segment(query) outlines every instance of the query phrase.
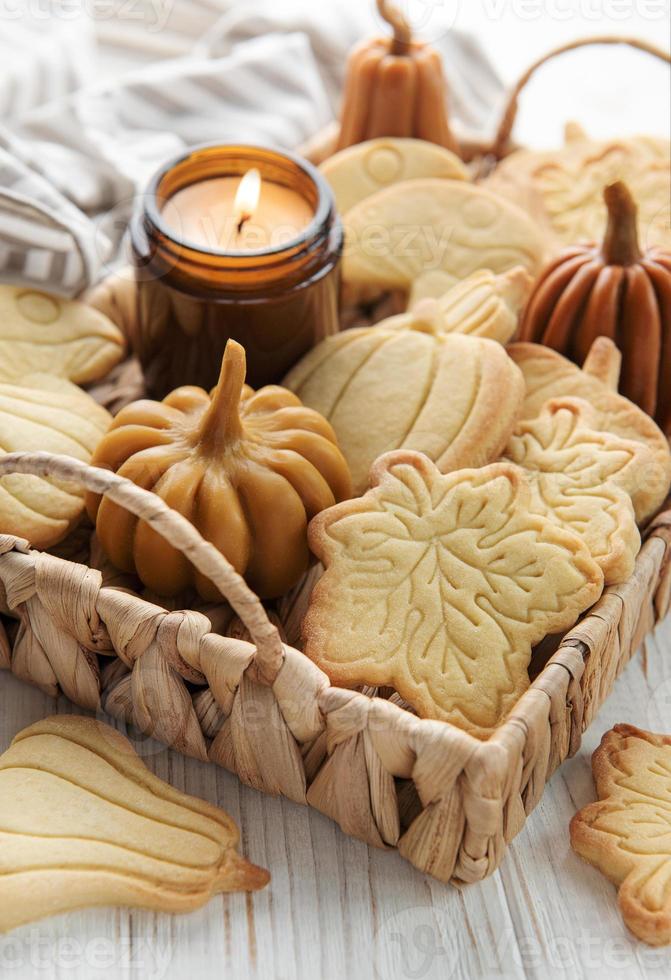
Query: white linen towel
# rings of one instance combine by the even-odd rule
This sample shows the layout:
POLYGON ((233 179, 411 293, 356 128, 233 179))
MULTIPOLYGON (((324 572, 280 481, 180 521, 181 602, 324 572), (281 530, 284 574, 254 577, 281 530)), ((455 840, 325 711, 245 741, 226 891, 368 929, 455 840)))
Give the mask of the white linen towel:
MULTIPOLYGON (((285 0, 281 7, 271 0, 118 0, 116 17, 102 4, 95 21, 88 6, 72 23, 59 20, 58 0, 53 0, 53 15, 28 22, 4 15, 0 0, 0 102, 3 124, 0 128, 0 281, 24 283, 70 296, 78 294, 117 261, 119 245, 136 199, 151 173, 167 158, 190 144, 219 140, 260 142, 290 149, 307 140, 328 123, 337 110, 348 50, 356 39, 383 30, 371 4, 356 0, 330 0, 318 6, 306 0, 285 0)), ((472 39, 448 33, 435 41, 444 53, 455 121, 464 129, 475 130, 485 124, 502 88, 472 39)))

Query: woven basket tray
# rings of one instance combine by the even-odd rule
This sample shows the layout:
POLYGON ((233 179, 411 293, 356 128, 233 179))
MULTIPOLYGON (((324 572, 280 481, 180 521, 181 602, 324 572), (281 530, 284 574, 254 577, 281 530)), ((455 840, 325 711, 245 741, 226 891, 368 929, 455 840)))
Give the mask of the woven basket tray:
MULTIPOLYGON (((417 719, 397 698, 334 688, 322 671, 299 651, 301 622, 319 569, 313 569, 295 591, 270 610, 262 604, 216 549, 204 542, 193 526, 154 495, 115 475, 66 458, 40 454, 11 454, 0 459, 0 476, 18 472, 58 477, 103 494, 143 519, 215 582, 229 603, 197 610, 170 610, 136 594, 136 583, 108 570, 86 528, 82 559, 77 532, 56 555, 31 550, 25 541, 0 534, 0 665, 54 697, 61 693, 84 708, 114 716, 187 755, 224 766, 254 788, 312 806, 336 820, 345 832, 378 847, 395 847, 418 868, 442 880, 478 881, 492 873, 542 795, 545 784, 562 761, 577 751, 584 732, 611 691, 618 675, 671 604, 671 510, 652 523, 631 580, 609 591, 560 643, 549 640, 534 658, 535 679, 508 719, 486 743, 446 723, 417 719)), ((510 137, 520 92, 537 68, 550 58, 588 42, 576 42, 556 50, 533 66, 514 88, 494 143, 463 146, 463 155, 483 174, 513 148, 510 137)), ((133 362, 96 387, 95 396, 114 411, 143 393, 133 362)), ((332 152, 338 132, 331 127, 302 151, 318 163, 332 152)), ((392 296, 367 322, 396 312, 392 296)), ((361 311, 346 311, 344 326, 362 323, 361 311)), ((669 60, 668 56, 628 38, 626 42, 669 60)), ((623 39, 599 38, 596 43, 622 43, 623 39)))
POLYGON ((271 615, 212 544, 206 544, 192 525, 151 493, 110 472, 50 454, 14 454, 0 458, 0 474, 29 473, 71 481, 107 497, 146 521, 217 585, 231 606, 213 607, 209 616, 200 611, 169 611, 125 589, 104 584, 102 572, 53 555, 30 550, 26 542, 0 535, 0 612, 19 622, 0 632, 0 664, 53 697, 60 693, 90 711, 105 711, 190 756, 220 764, 257 789, 311 805, 336 820, 345 832, 378 847, 395 847, 418 868, 442 880, 478 881, 497 869, 509 841, 520 831, 555 769, 579 747, 582 734, 610 692, 617 676, 671 602, 671 510, 653 523, 631 579, 624 586, 609 589, 595 607, 561 643, 508 719, 486 743, 446 723, 422 720, 389 699, 332 687, 324 673, 292 645, 311 585, 311 576, 271 615))

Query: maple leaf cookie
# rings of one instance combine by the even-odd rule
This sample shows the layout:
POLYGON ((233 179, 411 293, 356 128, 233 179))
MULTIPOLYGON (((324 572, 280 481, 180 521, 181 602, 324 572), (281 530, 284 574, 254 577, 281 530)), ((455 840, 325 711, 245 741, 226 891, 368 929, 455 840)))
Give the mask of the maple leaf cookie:
POLYGON ((592 760, 593 773, 599 800, 580 811, 572 820, 570 830, 572 848, 583 858, 597 868, 619 887, 618 903, 626 925, 639 939, 656 946, 671 944, 671 736, 653 734, 628 725, 619 725, 605 734, 592 760))
POLYGON ((531 486, 533 510, 557 521, 583 538, 591 553, 602 569, 607 585, 625 582, 632 574, 641 543, 636 521, 636 510, 645 513, 649 472, 655 467, 654 453, 641 443, 619 438, 607 432, 597 431, 598 416, 585 400, 568 398, 549 401, 538 418, 520 423, 504 454, 527 471, 531 486))
POLYGON ((508 461, 445 475, 423 454, 399 450, 377 459, 371 474, 372 488, 362 497, 329 509, 310 522, 309 543, 327 570, 315 588, 303 626, 307 654, 339 685, 392 685, 423 717, 449 721, 478 737, 487 738, 529 687, 528 668, 532 646, 546 636, 568 629, 601 595, 604 576, 582 540, 556 523, 531 512, 531 491, 523 471, 508 461))
POLYGON ((524 342, 510 344, 506 351, 523 373, 526 386, 526 395, 521 418, 537 418, 548 400, 559 397, 578 397, 588 401, 596 413, 596 426, 599 430, 642 443, 653 452, 655 464, 647 474, 645 487, 641 486, 637 511, 639 522, 644 521, 655 513, 665 501, 671 486, 671 453, 668 440, 654 420, 628 399, 616 392, 619 379, 620 357, 618 349, 609 338, 599 337, 594 343, 582 369, 557 352, 542 345, 524 342))

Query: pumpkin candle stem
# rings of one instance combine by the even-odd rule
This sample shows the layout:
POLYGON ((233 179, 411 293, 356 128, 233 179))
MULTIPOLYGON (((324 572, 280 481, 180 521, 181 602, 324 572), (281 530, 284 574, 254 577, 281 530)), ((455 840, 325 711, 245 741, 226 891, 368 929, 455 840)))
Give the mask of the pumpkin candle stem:
POLYGON ((606 187, 603 194, 608 211, 608 222, 602 248, 602 255, 606 265, 629 266, 639 261, 642 256, 638 241, 637 208, 629 190, 623 182, 619 181, 606 187))
POLYGON ((240 415, 240 403, 246 376, 246 357, 244 347, 229 338, 225 350, 218 384, 213 393, 211 404, 204 415, 200 429, 200 443, 209 446, 224 446, 241 438, 243 433, 240 415))
POLYGON ((377 7, 380 15, 392 28, 394 32, 391 51, 391 55, 402 56, 408 55, 411 49, 412 37, 411 29, 407 21, 399 9, 391 4, 388 0, 377 0, 377 7))

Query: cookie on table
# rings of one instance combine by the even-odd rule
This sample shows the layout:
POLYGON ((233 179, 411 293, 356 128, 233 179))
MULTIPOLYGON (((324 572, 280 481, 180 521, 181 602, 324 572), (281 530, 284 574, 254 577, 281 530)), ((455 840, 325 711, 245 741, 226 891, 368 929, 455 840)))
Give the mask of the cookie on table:
POLYGON ((327 569, 314 589, 303 627, 305 651, 338 686, 391 685, 422 717, 447 721, 480 738, 487 738, 510 712, 529 685, 528 669, 533 645, 547 635, 566 631, 602 594, 604 575, 579 537, 531 510, 531 491, 523 470, 508 462, 443 475, 426 455, 395 451, 375 461, 371 489, 363 497, 330 508, 312 521, 308 532, 311 548, 327 569))
POLYGON ((218 808, 176 790, 150 772, 124 736, 93 718, 58 716, 38 722, 18 734, 0 760, 0 838, 2 845, 0 884, 0 933, 51 915, 92 906, 119 905, 169 912, 188 912, 203 906, 215 893, 256 890, 268 882, 267 872, 249 863, 236 852, 240 832, 230 817, 218 808))
POLYGON ((656 466, 654 454, 646 445, 597 430, 598 415, 586 401, 574 397, 549 401, 537 418, 520 422, 506 449, 505 456, 526 470, 531 485, 533 510, 557 521, 583 538, 591 553, 602 569, 607 585, 623 583, 631 576, 641 543, 640 534, 636 522, 637 510, 645 512, 648 500, 647 473, 656 466))
POLYGON ((618 725, 604 736, 592 759, 592 766, 598 800, 577 813, 570 825, 571 846, 578 854, 608 877, 619 888, 618 904, 626 925, 638 938, 657 947, 671 943, 671 756, 671 736, 650 733, 629 725, 618 725))

